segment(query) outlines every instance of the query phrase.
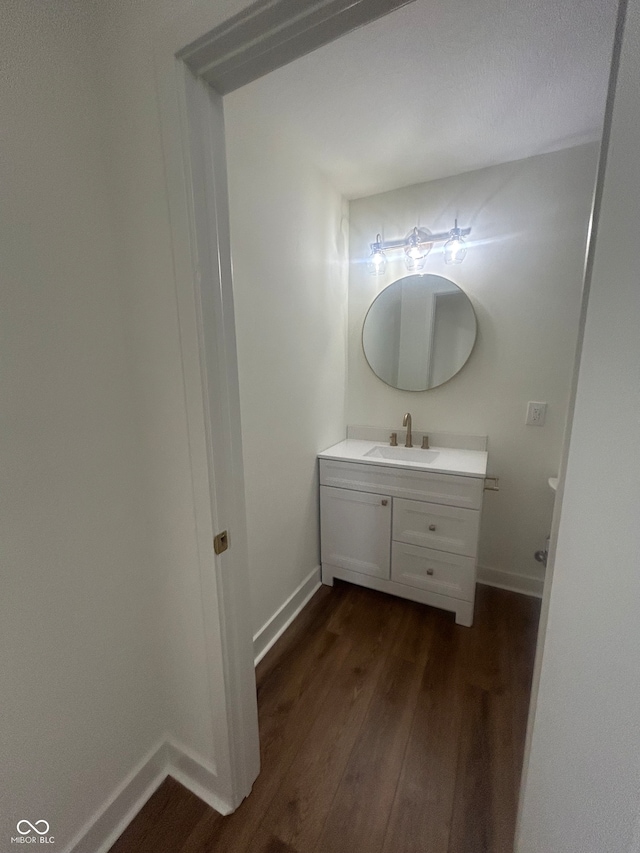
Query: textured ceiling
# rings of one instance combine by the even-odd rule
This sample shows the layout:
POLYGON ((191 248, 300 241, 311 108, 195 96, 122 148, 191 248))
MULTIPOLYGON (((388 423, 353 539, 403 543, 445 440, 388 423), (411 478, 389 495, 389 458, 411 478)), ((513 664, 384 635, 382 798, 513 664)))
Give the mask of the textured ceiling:
POLYGON ((351 199, 579 144, 599 138, 603 115, 618 0, 417 0, 410 4, 224 97, 227 119, 244 132, 276 135, 292 144, 322 170, 346 197, 351 199))

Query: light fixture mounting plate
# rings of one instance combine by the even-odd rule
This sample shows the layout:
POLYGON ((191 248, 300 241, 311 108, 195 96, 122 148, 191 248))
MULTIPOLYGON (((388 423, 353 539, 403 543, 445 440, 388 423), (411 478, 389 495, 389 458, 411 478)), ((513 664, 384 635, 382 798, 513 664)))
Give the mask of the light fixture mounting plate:
POLYGON ((426 254, 432 250, 433 243, 430 239, 433 233, 427 229, 416 227, 407 234, 405 241, 406 245, 410 245, 412 238, 416 233, 417 241, 420 245, 424 246, 427 250, 426 254))

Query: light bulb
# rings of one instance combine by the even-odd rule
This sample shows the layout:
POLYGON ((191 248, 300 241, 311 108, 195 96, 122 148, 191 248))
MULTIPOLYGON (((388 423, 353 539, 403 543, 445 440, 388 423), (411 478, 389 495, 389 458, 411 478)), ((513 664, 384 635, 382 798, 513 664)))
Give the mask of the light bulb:
POLYGON ((456 236, 447 241, 444 246, 444 260, 446 264, 460 264, 465 258, 467 251, 463 238, 456 236))
POLYGON ((376 244, 372 244, 372 251, 367 264, 369 272, 373 275, 380 275, 384 274, 386 267, 386 258, 381 246, 381 238, 379 234, 376 244))
POLYGON ((405 262, 406 266, 409 271, 421 269, 424 267, 426 257, 430 248, 420 245, 421 235, 416 227, 408 238, 408 244, 405 249, 405 262))
POLYGON ((462 263, 467 253, 466 244, 461 234, 461 230, 457 226, 457 218, 454 227, 450 232, 450 238, 445 244, 443 249, 444 255, 444 262, 449 265, 462 263))

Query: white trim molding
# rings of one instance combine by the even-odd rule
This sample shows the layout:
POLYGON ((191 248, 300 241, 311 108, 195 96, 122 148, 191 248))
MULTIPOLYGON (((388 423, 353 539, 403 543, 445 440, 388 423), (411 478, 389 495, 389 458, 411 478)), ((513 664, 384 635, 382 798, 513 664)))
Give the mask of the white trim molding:
POLYGON ((478 565, 477 570, 477 582, 486 585, 530 596, 541 598, 543 593, 544 583, 544 579, 512 573, 497 569, 478 565))
POLYGON ((233 809, 220 792, 220 782, 214 768, 183 746, 178 744, 171 737, 166 737, 149 752, 116 789, 104 804, 81 829, 66 848, 64 853, 106 853, 166 778, 171 776, 222 815, 230 814, 233 809))
POLYGON ((194 529, 198 556, 210 704, 211 754, 215 756, 217 776, 224 800, 236 808, 249 793, 259 770, 259 742, 250 612, 242 451, 238 426, 240 415, 232 289, 222 99, 202 81, 196 79, 177 55, 183 48, 221 23, 218 10, 208 4, 206 9, 191 8, 156 33, 154 51, 168 203, 172 235, 177 315, 186 406, 192 487, 195 510, 194 529), (228 530, 232 546, 224 554, 214 556, 213 535, 224 529, 228 530))
POLYGON ((222 96, 320 47, 353 30, 392 12, 414 0, 258 0, 180 52, 179 57, 195 74, 203 79, 222 96))
POLYGON ((221 791, 220 781, 215 769, 211 764, 180 743, 167 736, 164 746, 166 754, 165 776, 170 775, 220 814, 225 815, 231 814, 234 808, 221 791))
POLYGON ((303 609, 321 585, 321 569, 318 565, 308 575, 290 596, 256 634, 253 639, 254 657, 256 666, 287 629, 303 609))

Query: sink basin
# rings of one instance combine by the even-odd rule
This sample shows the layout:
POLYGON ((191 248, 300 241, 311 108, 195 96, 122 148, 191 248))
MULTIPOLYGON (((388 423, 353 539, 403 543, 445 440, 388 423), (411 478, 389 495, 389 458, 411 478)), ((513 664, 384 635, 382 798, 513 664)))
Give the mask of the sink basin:
POLYGON ((415 448, 409 448, 402 446, 377 445, 364 454, 365 457, 417 463, 427 464, 431 463, 440 455, 438 451, 415 448))

